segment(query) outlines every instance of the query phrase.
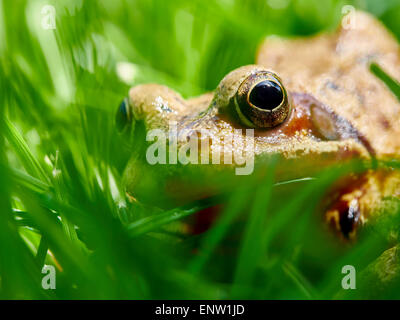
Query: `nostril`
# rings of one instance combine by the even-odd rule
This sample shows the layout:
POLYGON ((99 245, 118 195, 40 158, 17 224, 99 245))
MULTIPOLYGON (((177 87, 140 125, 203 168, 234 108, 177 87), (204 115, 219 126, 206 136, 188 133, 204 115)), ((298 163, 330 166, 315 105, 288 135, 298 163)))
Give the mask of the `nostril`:
POLYGON ((128 125, 130 120, 129 117, 128 102, 126 97, 121 103, 118 109, 116 116, 116 124, 117 128, 119 131, 123 131, 127 125, 128 125))

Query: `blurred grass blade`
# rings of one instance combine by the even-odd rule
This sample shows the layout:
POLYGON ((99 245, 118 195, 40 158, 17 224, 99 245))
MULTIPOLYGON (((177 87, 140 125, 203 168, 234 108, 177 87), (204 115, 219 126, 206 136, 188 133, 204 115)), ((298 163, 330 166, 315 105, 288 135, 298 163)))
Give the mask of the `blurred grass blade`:
POLYGON ((10 175, 16 184, 20 184, 32 190, 32 191, 45 192, 50 191, 51 189, 50 185, 47 184, 38 179, 35 178, 19 170, 14 168, 10 168, 10 175))
POLYGON ((50 182, 49 181, 45 172, 37 160, 33 155, 30 150, 28 146, 21 135, 12 123, 5 117, 5 125, 4 127, 5 135, 8 141, 12 146, 19 159, 29 174, 42 180, 46 182, 50 182))
POLYGON ((226 209, 222 213, 211 230, 210 229, 199 248, 199 254, 189 263, 189 270, 194 274, 198 274, 210 258, 217 246, 222 240, 227 233, 233 222, 240 213, 245 209, 252 191, 250 187, 239 186, 230 197, 226 209))
POLYGON ((173 222, 184 218, 210 206, 209 200, 206 204, 200 205, 196 205, 191 207, 185 206, 185 208, 180 207, 169 210, 163 213, 157 214, 152 216, 146 217, 132 223, 127 226, 128 234, 133 237, 157 230, 163 226, 173 222))
POLYGON ((291 264, 287 262, 285 263, 284 263, 282 267, 284 271, 293 281, 300 290, 307 298, 307 299, 311 299, 315 298, 315 294, 314 291, 315 291, 307 279, 300 273, 298 269, 291 264))
POLYGON ((374 63, 373 62, 370 66, 370 68, 371 72, 386 84, 387 86, 393 93, 397 98, 400 102, 400 86, 399 82, 394 79, 385 72, 378 64, 374 63))
POLYGON ((232 293, 232 298, 246 297, 249 292, 244 288, 250 288, 253 284, 255 270, 265 254, 265 249, 264 244, 260 241, 264 232, 266 219, 268 213, 267 209, 269 204, 273 187, 273 180, 275 163, 268 168, 265 180, 259 185, 255 191, 255 196, 242 240, 235 272, 232 293))

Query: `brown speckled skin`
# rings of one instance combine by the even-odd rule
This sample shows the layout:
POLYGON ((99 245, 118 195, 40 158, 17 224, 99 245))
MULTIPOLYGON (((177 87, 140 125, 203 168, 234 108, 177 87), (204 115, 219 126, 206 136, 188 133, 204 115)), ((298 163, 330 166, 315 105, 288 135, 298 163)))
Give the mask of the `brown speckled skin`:
MULTIPOLYGON (((246 139, 254 140, 256 158, 274 154, 280 155, 284 159, 276 177, 280 180, 305 177, 314 169, 355 157, 369 160, 373 153, 378 159, 397 158, 400 154, 400 104, 386 86, 369 71, 370 62, 375 62, 396 79, 400 79, 399 47, 397 42, 381 23, 366 13, 357 12, 355 29, 344 30, 341 26, 335 33, 318 35, 310 38, 292 39, 269 38, 261 45, 256 59, 258 65, 249 65, 234 70, 224 78, 214 92, 186 100, 174 91, 164 86, 153 84, 138 85, 129 91, 130 112, 135 120, 143 122, 147 131, 160 128, 167 131, 169 121, 177 121, 179 129, 197 130, 206 128, 211 137, 213 147, 233 147, 226 144, 221 144, 219 139, 234 129, 246 127, 234 116, 233 99, 242 81, 252 73, 265 70, 273 70, 281 79, 290 96, 292 111, 284 123, 274 128, 256 129, 254 137, 244 137, 244 142, 234 147, 234 152, 243 153, 246 139)), ((383 196, 400 196, 400 180, 398 174, 383 172, 377 174, 369 172, 361 189, 346 191, 340 199, 347 202, 357 198, 362 223, 366 221, 372 212, 379 212, 383 196)), ((128 165, 124 177, 128 193, 136 197, 142 181, 147 178, 152 167, 134 157, 128 165)), ((189 200, 207 192, 203 189, 189 192, 197 188, 161 182, 164 177, 160 179, 160 194, 167 192, 184 195, 189 200)), ((328 221, 338 229, 338 213, 333 207, 326 215, 328 221)), ((169 177, 179 176, 179 168, 169 166, 167 170, 174 171, 169 177)), ((222 168, 216 165, 211 170, 215 177, 222 168)))
MULTIPOLYGON (((257 63, 272 68, 284 78, 288 90, 309 93, 351 122, 354 127, 368 140, 378 159, 400 158, 400 104, 391 91, 377 78, 370 72, 369 67, 371 62, 377 63, 396 80, 400 80, 400 55, 398 42, 381 23, 367 13, 357 12, 355 16, 355 29, 346 29, 341 26, 334 34, 322 34, 311 38, 297 39, 291 39, 267 38, 260 47, 257 56, 257 63)), ((399 173, 371 174, 362 189, 362 194, 359 198, 359 204, 362 215, 360 219, 364 222, 373 218, 369 213, 381 212, 382 198, 400 195, 399 173)), ((354 190, 352 195, 342 195, 348 201, 360 194, 360 190, 354 190)), ((333 212, 328 212, 328 217, 335 216, 334 222, 339 229, 337 217, 333 212)))
POLYGON ((378 156, 395 156, 400 155, 400 105, 395 96, 386 88, 384 84, 369 71, 369 65, 372 61, 378 64, 395 79, 400 80, 400 55, 398 43, 379 21, 366 13, 358 12, 355 16, 355 29, 344 29, 340 27, 335 34, 323 34, 310 38, 286 40, 277 38, 267 38, 260 48, 256 59, 258 64, 267 66, 275 71, 284 79, 288 90, 309 93, 347 119, 368 139, 378 156))

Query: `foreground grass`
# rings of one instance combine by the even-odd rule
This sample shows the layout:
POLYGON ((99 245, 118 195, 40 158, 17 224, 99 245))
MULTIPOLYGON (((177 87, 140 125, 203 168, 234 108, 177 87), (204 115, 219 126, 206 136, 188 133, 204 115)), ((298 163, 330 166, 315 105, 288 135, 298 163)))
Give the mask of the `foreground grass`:
MULTIPOLYGON (((172 1, 54 1, 57 12, 56 30, 42 30, 41 1, 21 1, 17 4, 2 0, 0 8, 1 96, 0 189, 0 298, 84 299, 227 298, 299 298, 304 299, 337 297, 342 277, 341 267, 348 262, 363 269, 389 245, 379 232, 370 231, 356 246, 340 248, 329 237, 314 214, 318 201, 333 180, 346 172, 346 168, 332 168, 316 179, 292 182, 283 200, 276 197, 281 186, 274 185, 273 166, 263 184, 250 180, 222 199, 225 209, 213 227, 203 235, 189 236, 182 231, 182 222, 188 221, 195 212, 214 203, 200 202, 166 211, 128 201, 121 185, 121 175, 131 153, 139 143, 117 134, 113 120, 116 108, 131 85, 143 82, 156 82, 168 85, 188 97, 213 89, 222 77, 233 68, 253 62, 257 45, 265 35, 273 33, 285 35, 308 34, 335 26, 340 15, 341 1, 328 1, 322 6, 318 1, 300 2, 275 10, 262 1, 236 3, 229 1, 194 2, 172 1), (41 270, 44 263, 57 266, 57 290, 42 290, 41 270), (123 80, 116 73, 124 61, 132 62, 131 75, 123 80)), ((368 8, 378 14, 394 30, 398 30, 399 5, 395 2, 368 1, 368 8)), ((388 295, 399 299, 397 290, 388 295)), ((360 298, 366 292, 358 292, 360 298)))

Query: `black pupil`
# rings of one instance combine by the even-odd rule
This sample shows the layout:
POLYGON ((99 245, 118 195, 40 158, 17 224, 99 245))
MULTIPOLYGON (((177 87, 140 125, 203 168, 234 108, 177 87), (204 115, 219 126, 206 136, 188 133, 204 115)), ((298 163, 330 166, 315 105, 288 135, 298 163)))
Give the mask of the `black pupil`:
POLYGON ((123 130, 128 123, 128 114, 126 102, 127 101, 123 100, 118 109, 116 116, 116 122, 117 128, 121 131, 123 130))
POLYGON ((255 85, 250 93, 249 98, 249 102, 255 106, 259 108, 268 110, 272 110, 280 105, 283 99, 283 93, 280 87, 276 82, 265 80, 255 85))

